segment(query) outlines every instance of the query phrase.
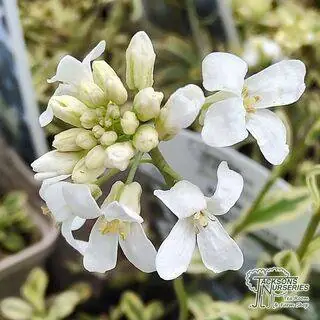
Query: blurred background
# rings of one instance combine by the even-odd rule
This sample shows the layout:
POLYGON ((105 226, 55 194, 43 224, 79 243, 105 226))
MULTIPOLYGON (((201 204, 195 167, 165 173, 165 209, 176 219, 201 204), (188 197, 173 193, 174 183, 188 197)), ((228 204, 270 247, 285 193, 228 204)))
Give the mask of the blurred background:
MULTIPOLYGON (((164 92, 166 99, 178 88, 189 83, 201 85, 201 60, 211 51, 226 51, 239 55, 248 63, 250 75, 277 61, 290 58, 302 60, 307 65, 306 92, 296 104, 275 111, 286 124, 291 153, 285 164, 274 169, 264 160, 256 143, 250 138, 227 151, 216 150, 203 145, 197 135, 200 127, 197 121, 185 132, 162 148, 174 168, 209 193, 214 191, 216 183, 215 169, 221 160, 227 160, 246 180, 245 190, 239 202, 224 222, 231 231, 244 209, 248 208, 260 190, 268 184, 269 195, 256 210, 256 214, 241 233, 239 243, 245 254, 245 264, 239 272, 229 272, 217 275, 206 270, 196 254, 185 278, 188 297, 189 319, 203 320, 226 319, 230 320, 251 319, 320 319, 320 241, 313 245, 306 268, 292 253, 300 242, 312 212, 311 206, 313 194, 318 192, 317 186, 310 187, 310 178, 319 174, 320 142, 320 0, 56 0, 0 0, 0 166, 0 299, 16 296, 15 300, 3 300, 0 310, 0 319, 50 319, 113 320, 122 319, 137 320, 178 319, 178 306, 171 283, 161 280, 156 273, 150 275, 140 272, 121 257, 116 269, 104 275, 90 274, 83 269, 81 257, 58 236, 58 229, 42 211, 37 185, 28 166, 35 158, 50 149, 54 135, 66 129, 65 124, 56 119, 42 131, 38 124, 38 115, 44 110, 55 89, 54 85, 47 83, 47 79, 54 75, 59 61, 67 53, 81 60, 102 39, 106 40, 107 48, 103 58, 115 69, 121 79, 125 79, 125 51, 132 36, 139 30, 145 30, 152 40, 157 55, 155 69, 155 90, 164 92), (254 298, 245 284, 245 272, 252 268, 275 265, 285 267, 311 285, 309 294, 311 302, 308 309, 289 309, 272 311, 247 309, 254 298)), ((161 185, 161 179, 154 170, 147 167, 140 170, 138 179, 144 190, 142 201, 149 233, 157 248, 175 220, 152 196, 153 190, 161 185)), ((85 238, 92 225, 87 224, 78 236, 85 238)), ((107 192, 113 182, 109 182, 104 187, 107 192)))

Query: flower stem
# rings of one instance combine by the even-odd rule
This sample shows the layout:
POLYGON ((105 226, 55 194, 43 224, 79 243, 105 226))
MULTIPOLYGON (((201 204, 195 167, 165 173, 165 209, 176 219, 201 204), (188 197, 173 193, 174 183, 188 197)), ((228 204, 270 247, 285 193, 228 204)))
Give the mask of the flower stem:
POLYGON ((179 277, 173 280, 173 284, 176 296, 178 300, 179 304, 179 310, 180 308, 179 315, 179 320, 187 320, 188 316, 187 296, 184 286, 184 284, 182 276, 179 277))
POLYGON ((108 170, 107 174, 103 176, 97 180, 96 184, 100 186, 112 177, 118 173, 119 173, 120 170, 116 169, 112 169, 108 170))
POLYGON ((142 152, 138 152, 135 156, 129 172, 126 180, 126 184, 132 183, 134 179, 135 175, 136 172, 139 166, 139 165, 144 153, 142 152))
POLYGON ((300 261, 302 261, 305 253, 317 230, 318 226, 320 222, 320 205, 313 215, 308 225, 303 237, 297 250, 297 254, 300 259, 300 261))

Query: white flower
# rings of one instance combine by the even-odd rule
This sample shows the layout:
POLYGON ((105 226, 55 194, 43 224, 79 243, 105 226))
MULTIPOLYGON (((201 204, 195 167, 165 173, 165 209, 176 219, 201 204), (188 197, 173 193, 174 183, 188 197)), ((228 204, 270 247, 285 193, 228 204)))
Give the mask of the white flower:
POLYGON ((286 129, 281 120, 272 112, 266 109, 270 107, 291 104, 299 99, 305 89, 304 79, 306 71, 304 64, 298 60, 285 60, 275 64, 244 80, 247 70, 247 64, 239 57, 226 53, 210 53, 203 61, 202 67, 204 87, 210 91, 222 91, 216 94, 223 100, 213 103, 209 108, 205 116, 202 137, 205 143, 214 147, 223 147, 232 145, 246 139, 249 131, 257 141, 260 148, 265 158, 272 164, 281 164, 287 156, 289 149, 286 143, 286 129))
POLYGON ((126 170, 132 157, 134 156, 135 152, 135 151, 131 143, 132 142, 126 141, 128 142, 119 142, 112 145, 106 148, 106 155, 105 164, 106 168, 116 168, 122 171, 126 170))
MULTIPOLYGON (((78 93, 78 87, 82 84, 90 84, 94 85, 92 72, 91 67, 91 62, 100 56, 104 52, 106 44, 105 41, 101 41, 84 59, 82 62, 73 57, 69 55, 64 56, 60 61, 58 65, 56 75, 47 81, 50 83, 58 81, 62 82, 57 89, 54 95, 69 95, 77 97, 78 93)), ((49 124, 53 119, 54 114, 52 109, 49 104, 47 108, 40 116, 39 121, 41 126, 43 127, 49 124)), ((98 90, 100 88, 97 86, 98 90)))
POLYGON ((85 251, 83 260, 84 266, 88 271, 103 273, 114 268, 116 266, 118 242, 128 260, 139 269, 145 272, 151 272, 155 271, 155 264, 156 250, 145 234, 141 224, 143 220, 140 215, 140 205, 141 187, 136 181, 126 186, 119 180, 113 186, 108 197, 103 204, 101 208, 103 215, 97 220, 90 233, 88 245, 85 251))
POLYGON ((215 272, 220 272, 228 270, 237 270, 243 265, 243 256, 241 251, 236 243, 228 234, 215 216, 227 213, 239 198, 243 187, 243 179, 239 174, 229 169, 226 162, 221 162, 217 171, 218 181, 216 190, 213 196, 209 198, 204 196, 200 189, 196 186, 189 182, 184 180, 177 183, 168 191, 155 190, 154 194, 178 217, 178 221, 160 247, 156 259, 156 267, 160 277, 166 280, 174 279, 186 271, 190 262, 197 242, 203 262, 207 268, 215 272))
POLYGON ((159 134, 159 138, 162 140, 166 140, 170 139, 180 131, 181 129, 186 128, 192 124, 195 120, 201 108, 204 103, 205 99, 204 95, 201 89, 195 85, 191 84, 183 87, 175 91, 169 98, 164 107, 160 110, 160 114, 156 122, 156 128, 159 134))
POLYGON ((84 241, 73 239, 72 231, 81 228, 87 219, 94 219, 101 215, 101 212, 96 202, 92 196, 89 186, 82 184, 78 184, 62 181, 70 176, 68 174, 45 180, 39 192, 41 198, 45 201, 48 208, 57 222, 61 222, 61 232, 69 244, 83 255, 88 244, 84 241))
POLYGON ((77 163, 81 158, 83 156, 82 152, 60 152, 55 150, 46 153, 34 161, 31 165, 32 169, 36 172, 35 176, 34 176, 36 180, 42 180, 66 174, 71 174, 74 168, 77 163))

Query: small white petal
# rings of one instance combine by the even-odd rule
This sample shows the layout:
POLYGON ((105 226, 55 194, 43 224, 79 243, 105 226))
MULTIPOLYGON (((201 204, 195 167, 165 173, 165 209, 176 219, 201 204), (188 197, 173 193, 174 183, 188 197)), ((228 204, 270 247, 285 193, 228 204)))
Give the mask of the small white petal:
POLYGON ((75 217, 73 221, 71 226, 71 230, 74 231, 80 229, 85 223, 86 221, 87 220, 79 217, 75 217))
POLYGON ((266 159, 272 164, 277 165, 281 164, 285 159, 289 152, 289 148, 286 142, 286 130, 285 126, 279 118, 272 112, 269 110, 265 109, 263 110, 259 110, 252 114, 250 116, 247 122, 247 128, 254 138, 256 139, 261 151, 266 159))
POLYGON ((155 263, 155 259, 157 253, 153 245, 146 235, 140 223, 130 223, 130 232, 126 235, 125 239, 119 238, 119 242, 122 249, 125 255, 130 262, 136 267, 142 271, 148 273, 156 271, 155 263))
POLYGON ((78 91, 76 86, 71 84, 65 83, 60 83, 55 91, 53 95, 56 96, 68 95, 70 96, 77 97, 78 91))
POLYGON ((61 59, 58 65, 56 75, 49 79, 47 83, 52 83, 57 81, 64 82, 75 85, 79 84, 82 81, 92 81, 92 75, 88 71, 84 65, 80 61, 69 55, 67 55, 61 59))
POLYGON ((243 188, 243 180, 242 176, 238 173, 232 170, 230 170, 226 161, 220 163, 217 171, 217 175, 218 181, 216 190, 213 196, 207 199, 207 207, 208 211, 215 215, 219 215, 227 213, 234 205, 239 198, 243 188))
POLYGON ((41 127, 45 127, 47 125, 53 120, 54 116, 52 108, 48 105, 46 110, 39 116, 39 122, 41 127))
POLYGON ((96 218, 101 215, 101 211, 98 206, 91 194, 90 188, 84 184, 64 183, 62 189, 65 202, 72 211, 74 215, 79 217, 88 219, 92 219, 96 218))
POLYGON ((115 201, 108 204, 106 203, 102 205, 101 210, 108 221, 111 221, 117 219, 122 221, 133 222, 142 223, 143 221, 142 217, 134 212, 124 205, 116 201, 115 201))
POLYGON ((255 104, 255 108, 266 108, 270 107, 290 104, 298 100, 305 90, 304 78, 306 73, 306 69, 304 63, 298 60, 284 60, 277 63, 246 79, 245 84, 244 84, 247 88, 250 96, 256 96, 260 98, 255 104))
POLYGON ((55 177, 60 174, 59 173, 55 171, 51 171, 53 172, 43 172, 37 173, 34 175, 34 179, 38 181, 42 181, 47 180, 55 177))
POLYGON ((86 67, 89 72, 91 72, 91 61, 95 60, 96 59, 103 54, 104 50, 105 52, 106 42, 103 40, 96 45, 84 59, 82 63, 86 67))
POLYGON ((92 229, 89 237, 89 241, 88 246, 84 254, 83 262, 85 269, 91 272, 96 272, 103 273, 114 268, 116 265, 117 260, 118 238, 118 233, 112 233, 102 234, 99 229, 100 229, 101 220, 98 219, 92 229))
POLYGON ((225 100, 214 103, 208 110, 205 116, 203 129, 201 134, 204 142, 208 145, 214 147, 224 147, 233 145, 245 139, 249 135, 246 129, 245 120, 246 112, 241 98, 230 98, 225 100))
POLYGON ((66 179, 70 177, 70 175, 61 175, 59 176, 51 177, 43 181, 40 189, 39 192, 40 197, 44 200, 44 192, 47 187, 51 185, 66 179))
POLYGON ((219 52, 215 52, 206 56, 203 61, 202 64, 203 86, 210 91, 228 91, 240 96, 243 88, 244 78, 247 72, 248 67, 245 61, 238 57, 232 54, 219 52))
POLYGON ((179 276, 186 271, 189 265, 195 248, 196 238, 193 224, 191 223, 189 219, 180 219, 173 228, 168 236, 161 245, 158 251, 156 258, 156 269, 162 279, 166 280, 171 280, 179 276))
POLYGON ((70 245, 81 254, 83 255, 87 249, 88 243, 84 241, 75 239, 72 233, 72 227, 75 217, 71 217, 63 222, 61 226, 61 233, 62 235, 68 243, 70 245))
POLYGON ((169 190, 164 191, 162 190, 155 190, 154 195, 160 199, 179 219, 189 217, 194 214, 206 208, 206 201, 204 196, 200 189, 195 185, 188 181, 184 180, 178 182, 169 190))
POLYGON ((217 219, 213 221, 210 220, 208 225, 204 228, 203 227, 197 235, 197 241, 201 257, 206 267, 216 273, 221 272, 228 270, 236 270, 240 269, 243 263, 243 255, 240 248, 238 246, 235 241, 231 238, 217 219))

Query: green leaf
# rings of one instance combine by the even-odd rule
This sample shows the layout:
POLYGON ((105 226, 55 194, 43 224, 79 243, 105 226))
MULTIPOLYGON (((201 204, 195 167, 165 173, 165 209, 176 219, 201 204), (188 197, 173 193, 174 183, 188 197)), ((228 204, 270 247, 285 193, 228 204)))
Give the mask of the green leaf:
POLYGON ((52 303, 49 309, 49 314, 48 318, 59 319, 63 319, 68 316, 72 314, 78 304, 81 300, 78 293, 75 291, 69 290, 62 293, 61 293, 53 299, 52 303))
POLYGON ((33 310, 31 306, 26 302, 23 300, 19 298, 14 297, 10 297, 5 299, 0 303, 0 310, 2 315, 8 319, 13 320, 30 320, 32 316, 33 310))
POLYGON ((305 254, 304 255, 304 261, 315 261, 319 262, 320 260, 320 235, 319 235, 312 240, 308 246, 305 254))
POLYGON ((304 188, 292 188, 288 191, 284 191, 278 190, 266 196, 259 207, 250 216, 243 230, 247 231, 251 231, 261 229, 267 226, 274 225, 287 222, 295 219, 299 216, 306 213, 307 210, 311 207, 311 203, 310 196, 308 189, 303 187, 304 188))
POLYGON ((274 315, 269 315, 263 318, 262 320, 294 320, 294 318, 289 317, 285 315, 279 314, 272 314, 274 315))
POLYGON ((163 304, 159 301, 153 301, 148 304, 144 311, 144 319, 147 320, 156 320, 162 317, 164 313, 164 309, 163 304))
POLYGON ((27 279, 21 289, 21 294, 24 298, 26 300, 38 311, 44 311, 45 307, 45 293, 48 283, 48 277, 46 273, 40 268, 35 268, 29 274, 27 279))
POLYGON ((320 119, 318 119, 312 126, 308 133, 306 137, 306 144, 310 146, 311 146, 318 142, 320 138, 320 119))
POLYGON ((285 251, 278 252, 273 258, 273 260, 276 266, 282 267, 289 271, 292 276, 299 276, 301 272, 301 267, 298 256, 297 255, 293 250, 283 250, 285 251))
POLYGON ((320 165, 316 165, 307 173, 306 178, 306 183, 312 198, 313 202, 315 206, 316 207, 320 206, 320 188, 318 184, 318 177, 320 174, 320 165))
POLYGON ((128 319, 129 320, 145 320, 144 313, 144 305, 140 297, 133 292, 128 291, 124 293, 121 299, 121 309, 123 313, 128 319))

